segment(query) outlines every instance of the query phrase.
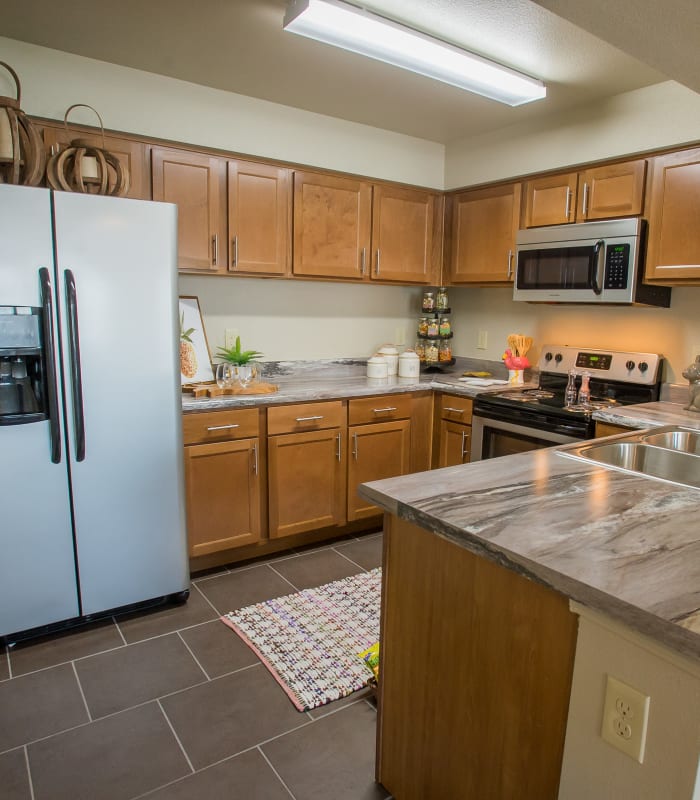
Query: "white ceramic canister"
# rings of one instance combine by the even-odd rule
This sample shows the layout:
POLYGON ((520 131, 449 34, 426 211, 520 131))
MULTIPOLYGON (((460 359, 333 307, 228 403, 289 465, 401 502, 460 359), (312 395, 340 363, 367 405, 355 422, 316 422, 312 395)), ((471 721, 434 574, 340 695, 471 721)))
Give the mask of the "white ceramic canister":
POLYGON ((420 373, 420 362, 419 357, 415 351, 407 348, 398 358, 398 373, 399 377, 418 378, 420 373))
POLYGON ((377 353, 370 357, 367 362, 367 378, 388 378, 388 366, 386 358, 384 356, 377 353))
POLYGON ((396 375, 398 371, 398 363, 399 353, 397 348, 392 344, 385 344, 380 347, 377 354, 383 355, 387 362, 388 372, 388 376, 396 375))

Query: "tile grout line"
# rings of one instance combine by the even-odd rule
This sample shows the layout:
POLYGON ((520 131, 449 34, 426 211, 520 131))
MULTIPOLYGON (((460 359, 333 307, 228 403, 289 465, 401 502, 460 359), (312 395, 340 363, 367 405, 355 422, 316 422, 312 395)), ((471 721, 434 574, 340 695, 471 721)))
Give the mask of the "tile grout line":
POLYGON ((179 630, 175 633, 180 639, 192 657, 195 662, 201 670, 205 676, 208 681, 212 681, 211 677, 204 668, 192 650, 182 636, 179 630))
POLYGON ((128 642, 127 642, 125 637, 117 620, 116 616, 112 616, 112 619, 115 626, 124 644, 128 646, 128 642))
POLYGON ((5 645, 5 654, 8 670, 8 679, 13 679, 12 671, 12 667, 9 649, 10 651, 9 645, 5 645))
POLYGON ((293 800, 297 800, 289 787, 272 764, 270 760, 259 745, 255 747, 264 759, 272 771, 293 800))
POLYGON ((289 584, 293 588, 296 593, 302 590, 291 582, 291 581, 275 569, 275 568, 268 564, 267 566, 279 577, 289 584))
POLYGON ((195 588, 208 605, 213 609, 217 616, 217 619, 221 617, 221 613, 218 610, 209 599, 206 595, 199 587, 196 583, 192 583, 193 588, 195 588))
POLYGON ((337 550, 333 549, 333 552, 345 559, 350 563, 357 567, 366 573, 370 571, 364 567, 353 560, 348 556, 341 552, 337 550))
POLYGON ((93 720, 81 683, 78 675, 75 661, 70 661, 78 686, 88 717, 88 722, 92 722, 93 720))
POLYGON ((21 678, 47 671, 58 667, 73 663, 74 661, 85 660, 92 657, 117 651, 123 649, 124 645, 117 645, 116 647, 100 650, 94 653, 90 653, 76 658, 68 658, 64 661, 57 662, 52 664, 22 673, 18 675, 12 676, 15 680, 21 678))
POLYGON ((156 702, 167 723, 187 762, 192 774, 196 772, 180 738, 174 728, 159 699, 157 699, 156 702))
POLYGON ((30 800, 35 800, 35 795, 28 754, 28 749, 26 743, 23 748, 27 773, 28 782, 30 791, 30 800))

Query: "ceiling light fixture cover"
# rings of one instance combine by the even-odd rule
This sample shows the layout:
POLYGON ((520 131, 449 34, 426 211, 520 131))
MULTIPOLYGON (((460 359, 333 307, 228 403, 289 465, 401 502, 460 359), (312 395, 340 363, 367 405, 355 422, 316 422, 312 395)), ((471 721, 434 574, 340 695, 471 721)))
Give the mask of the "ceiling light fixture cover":
POLYGON ((290 0, 284 20, 285 30, 397 66, 512 106, 516 106, 546 97, 546 88, 542 82, 443 42, 340 0, 290 0))

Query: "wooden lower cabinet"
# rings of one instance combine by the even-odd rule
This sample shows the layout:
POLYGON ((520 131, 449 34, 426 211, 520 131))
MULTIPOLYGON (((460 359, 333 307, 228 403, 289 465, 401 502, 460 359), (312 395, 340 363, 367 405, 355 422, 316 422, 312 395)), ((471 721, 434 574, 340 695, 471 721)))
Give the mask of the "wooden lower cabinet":
POLYGON ((470 462, 471 438, 471 426, 442 420, 440 425, 439 466, 443 467, 459 465, 470 462))
POLYGON ((340 427, 299 433, 277 435, 268 437, 269 532, 270 538, 286 536, 345 523, 346 481, 345 477, 346 463, 345 432, 340 427))
POLYGON ((350 521, 378 515, 380 510, 358 495, 357 488, 362 483, 407 474, 410 470, 410 420, 405 419, 394 421, 353 426, 349 427, 349 441, 347 517, 350 521))
POLYGON ((630 432, 634 430, 625 426, 601 422, 596 422, 595 427, 595 435, 597 438, 604 437, 630 432))
POLYGON ((195 557, 234 547, 255 543, 261 539, 261 490, 259 438, 245 439, 187 446, 185 450, 187 525, 190 557, 195 557))
POLYGON ((557 800, 577 635, 577 617, 570 612, 567 598, 413 524, 388 515, 385 526, 381 624, 381 664, 378 707, 377 778, 393 796, 402 800, 475 800, 517 798, 521 800, 557 800))

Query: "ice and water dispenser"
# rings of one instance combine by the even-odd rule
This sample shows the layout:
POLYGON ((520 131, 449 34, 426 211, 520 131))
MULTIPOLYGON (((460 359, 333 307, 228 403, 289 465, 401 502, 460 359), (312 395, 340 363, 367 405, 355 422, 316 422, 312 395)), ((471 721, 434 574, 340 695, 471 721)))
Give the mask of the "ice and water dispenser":
POLYGON ((45 382, 46 372, 42 332, 42 308, 0 305, 0 425, 20 424, 47 419, 45 382))

